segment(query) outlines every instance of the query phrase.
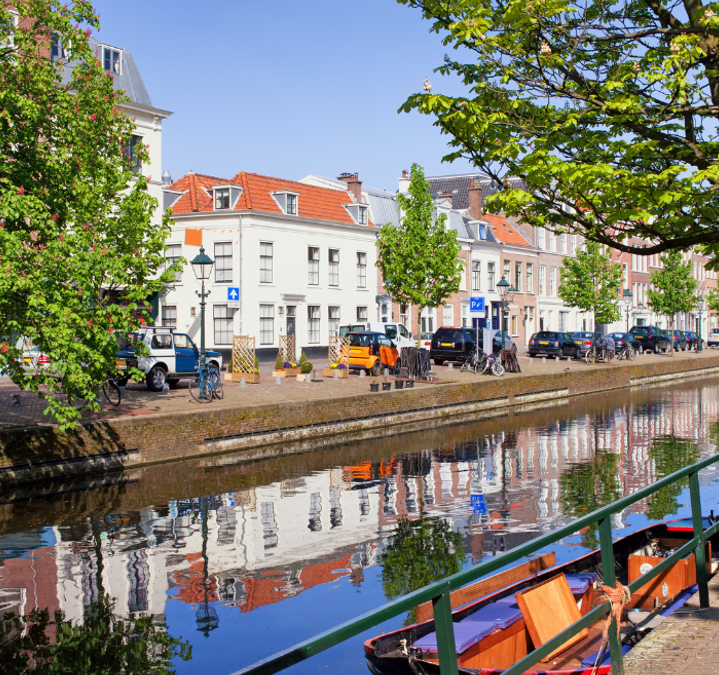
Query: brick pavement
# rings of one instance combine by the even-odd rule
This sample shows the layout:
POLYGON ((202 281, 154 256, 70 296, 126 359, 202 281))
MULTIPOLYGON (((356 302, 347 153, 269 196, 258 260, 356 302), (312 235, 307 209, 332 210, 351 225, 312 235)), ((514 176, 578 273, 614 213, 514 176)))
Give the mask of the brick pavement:
MULTIPOLYGON (((316 371, 318 382, 309 383, 297 382, 295 378, 283 379, 279 386, 272 376, 273 364, 260 364, 261 384, 240 387, 239 383, 224 381, 224 401, 212 401, 213 408, 233 408, 261 404, 314 400, 318 401, 367 392, 371 378, 360 378, 358 374, 350 374, 347 379, 337 380, 322 378, 321 369, 316 371)), ((143 383, 129 383, 121 406, 117 409, 106 403, 102 404, 102 413, 83 412, 83 419, 104 421, 121 417, 168 412, 183 412, 202 406, 190 397, 187 388, 187 380, 182 380, 168 395, 149 392, 143 383)), ((6 377, 0 377, 0 428, 29 427, 52 424, 52 418, 44 413, 46 404, 35 395, 23 391, 6 377), (14 395, 20 395, 20 406, 14 404, 14 395)), ((522 374, 507 373, 503 379, 513 379, 525 376, 594 369, 616 369, 628 364, 624 361, 607 364, 588 365, 582 361, 563 361, 532 359, 522 355, 520 362, 522 374)), ((433 372, 439 383, 474 382, 481 378, 493 379, 491 377, 460 372, 458 367, 439 366, 433 365, 433 372)), ((638 356, 633 364, 650 364, 671 359, 682 360, 692 358, 717 356, 717 350, 706 350, 700 354, 678 352, 673 357, 649 354, 638 356)), ((416 384, 416 389, 432 385, 416 384)))

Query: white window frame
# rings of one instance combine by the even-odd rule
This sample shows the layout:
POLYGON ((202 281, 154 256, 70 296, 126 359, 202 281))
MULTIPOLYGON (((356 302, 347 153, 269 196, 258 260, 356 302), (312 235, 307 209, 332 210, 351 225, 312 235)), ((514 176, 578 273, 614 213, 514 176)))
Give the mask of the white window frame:
POLYGON ((177 305, 163 305, 161 309, 161 325, 169 327, 177 327, 177 305))
POLYGON ((356 306, 356 311, 357 323, 364 322, 368 322, 368 310, 367 306, 356 306))
POLYGON ((550 267, 549 286, 549 297, 555 297, 557 288, 556 285, 556 275, 557 267, 550 267))
POLYGON ((213 189, 213 210, 226 210, 230 209, 230 187, 219 187, 213 189))
POLYGON ((514 284, 516 292, 523 293, 522 280, 522 262, 515 262, 515 277, 514 284))
POLYGON ((538 293, 540 297, 545 297, 546 270, 546 266, 540 265, 539 268, 539 286, 538 293))
POLYGON ((358 224, 363 225, 368 225, 368 207, 364 206, 360 206, 358 210, 358 224))
MULTIPOLYGON (((167 243, 165 249, 165 254, 164 256, 166 260, 165 269, 166 270, 178 259, 182 256, 182 243, 167 243), (171 248, 173 255, 167 255, 171 248)), ((175 272, 175 284, 181 282, 182 278, 182 272, 175 272)))
POLYGON ((215 345, 232 345, 234 333, 234 319, 236 308, 231 308, 226 304, 213 305, 213 333, 215 345))
POLYGON ((260 283, 266 283, 270 284, 273 283, 273 242, 260 242, 260 283), (269 250, 269 255, 266 254, 269 250))
POLYGON ((487 264, 488 284, 488 291, 491 292, 495 291, 496 273, 495 269, 495 264, 496 263, 492 262, 487 264))
POLYGON ((275 307, 271 304, 259 304, 259 333, 260 345, 274 345, 274 325, 275 307))
POLYGON ((328 285, 332 287, 339 287, 339 275, 340 253, 340 249, 328 249, 328 285), (336 259, 332 260, 334 256, 336 259))
POLYGON ((477 260, 473 260, 471 264, 472 266, 471 276, 472 276, 471 286, 473 291, 481 291, 481 261, 477 260))
POLYGON ((215 263, 214 267, 215 273, 215 283, 219 283, 228 284, 233 282, 233 246, 231 242, 214 242, 214 251, 215 263), (229 249, 229 255, 225 252, 229 249), (218 247, 221 247, 218 253, 218 247), (228 265, 229 258, 229 267, 228 265))
POLYGON ((102 61, 105 72, 110 72, 111 76, 122 76, 123 66, 123 55, 122 50, 113 47, 102 45, 102 61), (113 70, 114 61, 112 57, 113 53, 118 55, 117 63, 118 67, 117 70, 113 70), (105 69, 106 53, 110 53, 110 67, 106 68, 105 69))
POLYGON ((319 270, 321 255, 319 246, 308 246, 307 251, 308 259, 308 285, 313 285, 311 286, 319 285, 319 270), (316 258, 312 257, 316 254, 316 258))
POLYGON ((318 305, 308 305, 307 319, 308 325, 308 344, 320 344, 321 324, 321 307, 318 305))
POLYGON ((534 293, 533 284, 533 263, 526 263, 525 277, 526 285, 526 292, 532 294, 534 293))
POLYGON ((367 273, 366 275, 367 267, 367 253, 363 251, 357 251, 357 288, 367 288, 367 273))
POLYGON ((334 335, 338 335, 339 328, 341 317, 341 306, 328 306, 328 326, 329 334, 334 335))

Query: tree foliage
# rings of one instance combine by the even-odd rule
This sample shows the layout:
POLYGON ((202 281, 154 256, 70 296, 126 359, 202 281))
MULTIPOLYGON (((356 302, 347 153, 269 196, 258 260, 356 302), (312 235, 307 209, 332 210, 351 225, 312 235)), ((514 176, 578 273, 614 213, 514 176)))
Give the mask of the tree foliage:
MULTIPOLYGON (((5 5, 0 5, 0 174, 0 338, 0 368, 23 389, 47 398, 50 412, 64 427, 72 425, 81 414, 62 394, 87 407, 95 407, 95 391, 113 368, 117 346, 111 331, 126 332, 137 328, 144 317, 134 311, 173 277, 173 268, 161 274, 164 243, 170 229, 167 216, 161 224, 152 220, 158 202, 147 193, 147 178, 131 172, 127 150, 135 123, 120 110, 127 97, 114 89, 112 78, 88 43, 92 28, 100 28, 90 1, 80 0, 69 6, 53 0, 26 0, 16 4, 20 23, 15 30, 5 5), (21 335, 49 356, 52 368, 26 374, 16 342, 21 335), (70 49, 72 68, 62 59, 49 59, 52 42, 70 49)), ((135 146, 137 160, 147 160, 147 150, 140 144, 135 146)))
POLYGON ((719 248, 719 143, 716 136, 719 105, 719 22, 717 3, 688 0, 575 1, 571 0, 397 0, 420 10, 453 53, 436 71, 463 81, 466 95, 435 94, 430 87, 410 97, 400 109, 431 115, 442 132, 450 135, 448 161, 463 156, 505 188, 487 207, 557 231, 576 231, 603 244, 644 256, 700 243, 715 253, 719 248), (643 237, 646 248, 628 241, 631 236, 643 237))
MULTIPOLYGON (((649 449, 649 459, 653 461, 656 475, 654 480, 658 480, 682 468, 698 461, 699 457, 698 447, 695 442, 670 435, 654 438, 649 449)), ((662 488, 647 498, 647 517, 655 521, 676 513, 678 506, 677 498, 690 482, 687 477, 671 485, 662 488)))
POLYGON ((653 270, 650 275, 650 287, 647 292, 648 304, 655 313, 666 316, 670 322, 671 332, 670 339, 673 352, 674 348, 673 334, 675 314, 679 312, 688 312, 696 308, 696 296, 697 282, 692 275, 692 261, 683 261, 681 251, 675 250, 662 257, 662 268, 658 270, 653 270))
POLYGON ((611 255, 596 242, 588 241, 583 248, 577 251, 576 258, 565 257, 561 269, 561 280, 558 294, 567 306, 593 313, 595 331, 597 324, 608 324, 621 318, 621 312, 618 305, 618 295, 622 285, 622 270, 620 265, 611 262, 611 255))
POLYGON ((459 291, 462 269, 462 263, 458 256, 461 246, 457 240, 456 232, 446 227, 446 214, 440 214, 435 218, 435 208, 422 167, 412 164, 410 175, 409 197, 399 193, 397 198, 403 215, 397 228, 388 223, 382 227, 377 240, 378 254, 377 264, 381 271, 385 287, 396 302, 417 306, 418 332, 421 332, 421 313, 423 309, 440 306, 451 294, 459 291))

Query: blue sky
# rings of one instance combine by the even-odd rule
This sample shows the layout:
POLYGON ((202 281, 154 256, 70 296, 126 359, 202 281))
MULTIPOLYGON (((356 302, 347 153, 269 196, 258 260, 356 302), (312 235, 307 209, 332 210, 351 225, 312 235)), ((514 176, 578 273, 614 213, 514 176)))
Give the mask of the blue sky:
MULTIPOLYGON (((399 5, 393 0, 277 0, 265 3, 246 0, 160 3, 155 0, 96 0, 101 17, 100 41, 131 50, 155 106, 174 112, 163 128, 163 164, 175 180, 189 170, 227 178, 242 170, 297 180, 310 172, 335 178, 342 172, 357 172, 366 185, 395 190, 401 171, 417 161, 429 175, 471 172, 468 162, 442 163, 447 141, 425 116, 396 112, 408 95, 420 91, 426 74, 438 92, 441 78, 431 71, 442 62, 445 49, 418 12, 399 5)), ((441 84, 442 91, 459 90, 447 80, 441 84)))

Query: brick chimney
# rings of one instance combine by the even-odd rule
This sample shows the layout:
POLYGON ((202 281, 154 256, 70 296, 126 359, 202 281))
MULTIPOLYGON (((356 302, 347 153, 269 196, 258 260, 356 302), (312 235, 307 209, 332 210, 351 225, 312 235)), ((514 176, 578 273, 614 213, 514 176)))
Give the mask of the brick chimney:
POLYGON ((482 189, 479 183, 476 187, 474 179, 472 179, 468 190, 469 212, 469 216, 474 219, 479 220, 482 218, 482 189))
POLYGON ((344 173, 338 177, 338 180, 347 183, 347 189, 352 196, 355 203, 362 203, 362 183, 358 178, 358 174, 344 173))
POLYGON ((442 199, 449 201, 450 205, 451 208, 452 206, 453 194, 452 192, 443 192, 438 195, 438 200, 444 200, 442 199))

